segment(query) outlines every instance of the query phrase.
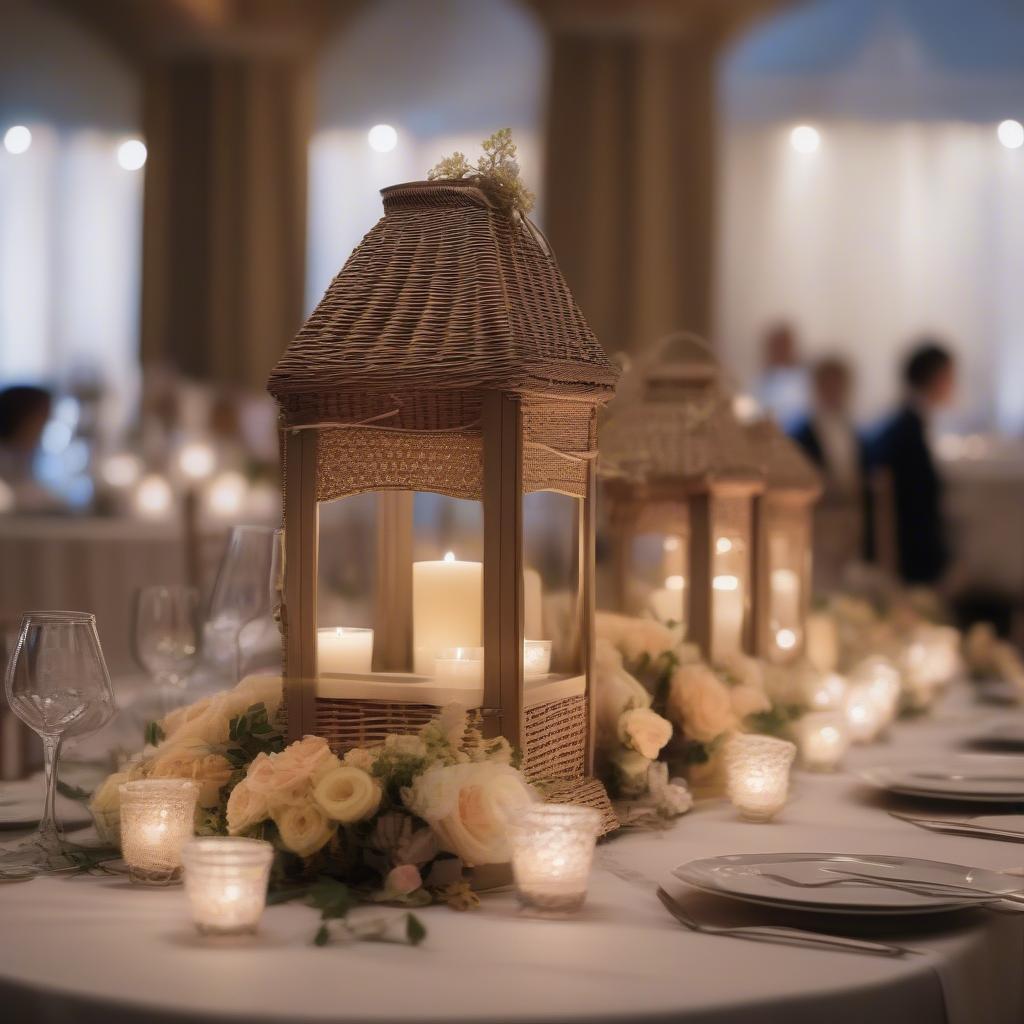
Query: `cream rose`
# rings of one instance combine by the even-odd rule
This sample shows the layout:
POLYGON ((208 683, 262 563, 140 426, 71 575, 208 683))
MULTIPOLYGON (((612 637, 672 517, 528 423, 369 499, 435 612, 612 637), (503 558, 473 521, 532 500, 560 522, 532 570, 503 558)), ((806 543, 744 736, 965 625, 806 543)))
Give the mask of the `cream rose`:
POLYGON ((744 684, 730 688, 729 693, 733 711, 739 721, 751 715, 765 712, 771 709, 771 702, 764 690, 759 686, 744 684))
POLYGON ((189 740, 195 740, 211 746, 226 743, 229 738, 229 727, 232 714, 226 694, 217 694, 171 712, 163 719, 162 726, 166 742, 180 743, 189 740))
POLYGON ((323 776, 341 766, 339 759, 334 755, 325 739, 315 736, 308 736, 292 744, 279 754, 273 756, 279 771, 287 771, 308 779, 315 784, 323 776))
POLYGON ((666 719, 648 708, 635 708, 625 712, 619 717, 618 732, 620 743, 638 752, 647 758, 653 760, 672 737, 673 727, 666 719))
POLYGON ((380 787, 375 780, 363 770, 349 766, 341 766, 326 774, 316 785, 313 791, 313 797, 317 805, 331 819, 346 825, 371 817, 378 809, 382 795, 380 787))
POLYGON ((512 819, 535 800, 534 792, 525 782, 519 772, 510 766, 491 762, 482 762, 431 768, 415 779, 412 786, 403 790, 402 797, 407 807, 430 824, 442 847, 460 857, 467 866, 508 862, 510 854, 507 830, 512 819))
POLYGON ((273 815, 282 841, 287 848, 302 858, 309 857, 321 849, 330 839, 334 831, 334 827, 320 808, 310 801, 303 804, 285 807, 273 815))
POLYGON ((220 754, 211 753, 203 742, 193 739, 161 744, 149 764, 148 773, 153 778, 178 778, 195 780, 199 786, 197 802, 200 807, 215 808, 220 804, 220 790, 230 780, 233 769, 229 761, 220 754))
POLYGON ((366 748, 353 748, 345 753, 342 759, 342 765, 363 769, 363 771, 370 772, 376 760, 374 753, 366 748))
POLYGON ((102 842, 109 845, 120 846, 120 785, 130 780, 130 772, 118 772, 110 775, 92 795, 89 806, 97 834, 102 842))
POLYGON ((283 697, 281 676, 252 675, 245 678, 225 694, 230 718, 243 714, 254 704, 264 704, 269 719, 273 720, 282 702, 283 697))
POLYGON ((708 743, 723 733, 736 727, 737 723, 728 688, 721 682, 710 668, 703 664, 693 664, 679 667, 674 671, 670 681, 666 707, 670 716, 689 738, 701 743, 708 743))
POLYGON ((268 818, 270 813, 266 799, 260 794, 255 793, 249 786, 246 780, 242 780, 233 789, 227 803, 226 814, 229 834, 237 835, 268 818))

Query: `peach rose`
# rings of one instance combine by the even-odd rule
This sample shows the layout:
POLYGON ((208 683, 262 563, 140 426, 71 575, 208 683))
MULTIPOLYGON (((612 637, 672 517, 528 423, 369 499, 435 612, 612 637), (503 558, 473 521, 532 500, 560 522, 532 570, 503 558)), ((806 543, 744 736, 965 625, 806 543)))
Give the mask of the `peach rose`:
POLYGON ((741 720, 751 715, 765 712, 771 709, 771 701, 761 687, 747 684, 743 684, 731 688, 729 692, 733 711, 737 718, 741 720))
POLYGON ((228 830, 230 835, 238 835, 269 817, 269 808, 264 797, 251 789, 246 780, 242 780, 234 787, 228 800, 226 809, 228 830))
POLYGON ((176 709, 168 714, 161 724, 165 737, 165 742, 177 743, 190 740, 200 741, 210 746, 226 743, 229 738, 229 727, 232 714, 225 694, 217 694, 198 701, 185 707, 176 709))
POLYGON ((618 726, 619 739, 622 744, 640 753, 646 758, 653 760, 672 737, 673 727, 667 720, 648 708, 633 708, 620 715, 618 726))
POLYGON ((334 827, 320 808, 310 801, 305 803, 286 807, 273 815, 282 841, 287 848, 299 856, 305 858, 310 857, 322 848, 331 838, 334 832, 334 827))
POLYGON ((673 672, 670 682, 666 708, 670 716, 688 738, 701 743, 708 743, 720 735, 736 727, 737 721, 733 708, 729 690, 717 677, 709 667, 703 664, 692 664, 679 667, 673 672))
POLYGON ((220 754, 211 753, 202 741, 192 740, 161 744, 149 765, 148 775, 155 778, 172 778, 193 779, 199 786, 197 801, 198 805, 205 808, 216 808, 220 802, 220 789, 230 781, 233 769, 229 761, 220 754))

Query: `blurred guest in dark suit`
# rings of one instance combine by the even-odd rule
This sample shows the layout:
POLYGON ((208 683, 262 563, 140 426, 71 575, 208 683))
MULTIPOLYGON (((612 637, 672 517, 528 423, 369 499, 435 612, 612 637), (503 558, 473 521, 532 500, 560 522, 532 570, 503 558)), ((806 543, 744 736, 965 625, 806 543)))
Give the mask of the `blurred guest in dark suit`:
POLYGON ((891 494, 896 546, 896 568, 907 584, 933 585, 941 581, 951 562, 942 509, 943 487, 933 455, 930 434, 931 421, 937 411, 951 402, 955 388, 955 362, 949 350, 932 339, 924 339, 911 353, 904 367, 905 400, 902 406, 882 429, 870 451, 872 470, 881 472, 885 490, 891 494))
POLYGON ((812 412, 795 430, 792 436, 821 471, 826 486, 815 516, 815 587, 826 592, 839 586, 847 566, 863 558, 865 530, 865 449, 850 413, 853 375, 848 364, 840 358, 831 356, 820 360, 812 370, 812 412))
POLYGON ((8 487, 7 500, 12 501, 17 511, 32 512, 52 509, 57 504, 54 496, 37 481, 35 474, 35 462, 43 432, 51 414, 52 400, 48 390, 28 385, 14 385, 0 391, 0 480, 8 487))

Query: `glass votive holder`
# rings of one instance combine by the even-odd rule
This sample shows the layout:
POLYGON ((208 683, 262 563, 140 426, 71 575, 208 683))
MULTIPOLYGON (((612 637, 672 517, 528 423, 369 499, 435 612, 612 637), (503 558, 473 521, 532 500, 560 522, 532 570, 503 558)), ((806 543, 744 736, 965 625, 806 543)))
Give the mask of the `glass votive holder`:
POLYGON ((773 737, 761 735, 736 734, 726 744, 724 754, 725 758, 728 796, 744 820, 755 822, 768 822, 785 804, 788 796, 789 774, 797 749, 794 743, 773 737))
POLYGON ((844 715, 840 712, 819 711, 806 713, 794 724, 794 732, 802 766, 807 770, 827 772, 836 770, 847 753, 850 743, 849 733, 844 715))
POLYGON ((523 906, 546 913, 565 914, 577 911, 585 900, 595 845, 600 829, 601 818, 598 810, 578 805, 536 804, 524 812, 510 825, 509 834, 512 851, 512 867, 519 900, 523 906))
POLYGON ((524 640, 524 677, 529 678, 534 678, 546 675, 550 672, 552 647, 552 642, 544 640, 524 640))
POLYGON ((845 708, 845 717, 852 742, 860 744, 871 743, 878 735, 884 726, 883 716, 877 700, 868 682, 851 687, 846 699, 845 708))
POLYGON ((189 841, 183 849, 184 882, 194 921, 199 931, 205 934, 229 935, 256 932, 265 907, 269 876, 274 854, 273 846, 265 841, 240 837, 198 837, 189 841))
POLYGON ((121 847, 131 881, 143 884, 165 885, 179 880, 182 868, 181 848, 194 835, 194 818, 199 786, 191 779, 138 779, 119 786, 121 847))

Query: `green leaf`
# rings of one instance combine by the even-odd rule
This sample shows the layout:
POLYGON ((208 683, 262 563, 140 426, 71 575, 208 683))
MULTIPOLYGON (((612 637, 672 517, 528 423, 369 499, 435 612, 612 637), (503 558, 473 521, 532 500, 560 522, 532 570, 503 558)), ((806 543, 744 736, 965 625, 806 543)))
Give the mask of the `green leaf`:
POLYGON ((154 720, 147 723, 144 732, 144 741, 146 745, 156 746, 167 737, 159 722, 154 720))
POLYGON ((319 947, 325 946, 328 944, 330 937, 328 926, 325 924, 321 924, 314 936, 313 944, 319 947))
POLYGON ((409 913, 406 917, 406 936, 410 945, 417 946, 425 939, 427 932, 426 928, 415 914, 409 913))

